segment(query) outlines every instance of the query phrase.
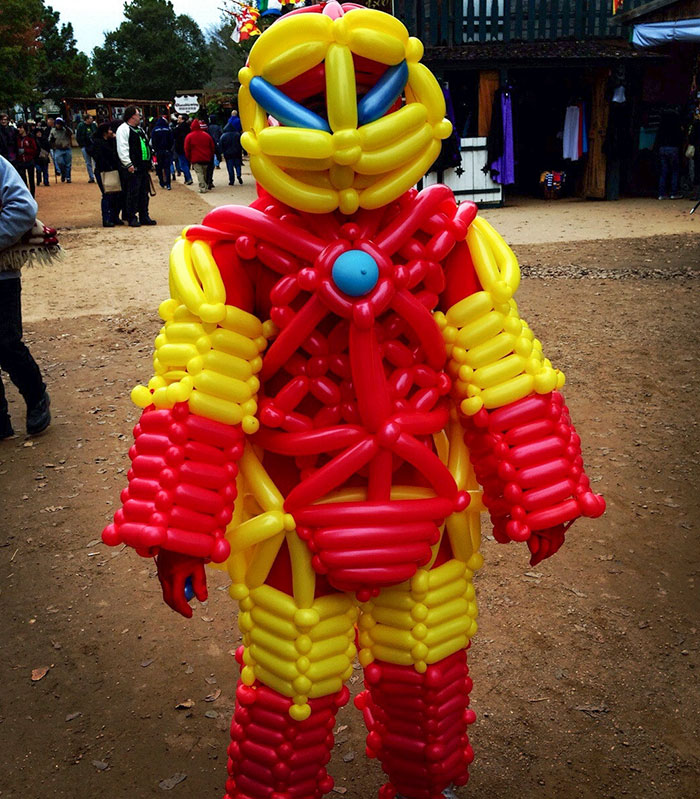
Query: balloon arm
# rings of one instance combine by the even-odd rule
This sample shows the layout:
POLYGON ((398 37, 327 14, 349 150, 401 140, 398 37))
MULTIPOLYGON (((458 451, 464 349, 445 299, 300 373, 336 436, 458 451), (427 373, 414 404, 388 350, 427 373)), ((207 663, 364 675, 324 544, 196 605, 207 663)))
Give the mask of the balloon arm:
POLYGON ((244 435, 240 425, 232 426, 192 413, 185 403, 178 403, 171 409, 146 408, 134 430, 134 443, 129 453, 132 463, 128 475, 128 485, 121 494, 122 505, 115 514, 113 523, 103 530, 103 541, 110 545, 127 544, 146 557, 165 552, 202 561, 224 562, 230 553, 230 546, 225 537, 225 530, 232 517, 236 491, 237 464, 244 452, 244 435))
POLYGON ((490 514, 496 540, 502 543, 512 541, 527 541, 532 554, 533 565, 556 552, 563 543, 566 530, 579 516, 598 517, 605 511, 605 500, 592 491, 583 464, 580 438, 571 422, 568 409, 561 394, 554 391, 543 395, 533 394, 494 410, 482 409, 474 415, 460 417, 476 478, 483 487, 483 502, 490 514))

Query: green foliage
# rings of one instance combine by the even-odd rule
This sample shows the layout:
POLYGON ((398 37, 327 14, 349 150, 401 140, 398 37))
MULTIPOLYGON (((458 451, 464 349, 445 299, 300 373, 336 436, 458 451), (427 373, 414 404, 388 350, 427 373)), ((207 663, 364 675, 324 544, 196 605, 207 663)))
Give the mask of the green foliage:
POLYGON ((38 78, 38 89, 42 95, 58 101, 67 96, 80 96, 94 92, 94 83, 89 60, 85 54, 77 50, 72 24, 70 22, 59 26, 60 14, 47 6, 42 15, 42 25, 39 37, 40 48, 39 55, 41 65, 38 78))
POLYGON ((93 66, 97 74, 97 86, 106 96, 129 97, 144 99, 167 99, 173 97, 176 90, 200 88, 210 76, 210 58, 202 32, 194 20, 187 15, 176 15, 170 0, 127 0, 124 7, 125 20, 118 29, 106 34, 104 45, 93 50, 93 66))
POLYGON ((40 46, 38 38, 41 27, 43 4, 40 0, 1 0, 0 5, 0 107, 7 108, 17 103, 28 104, 39 99, 36 92, 36 81, 40 68, 39 50, 40 46))
POLYGON ((256 40, 255 37, 236 43, 230 38, 235 26, 229 15, 225 14, 222 18, 221 23, 210 35, 208 45, 210 55, 213 66, 211 79, 206 89, 237 94, 238 81, 237 77, 239 69, 245 65, 249 53, 256 40))

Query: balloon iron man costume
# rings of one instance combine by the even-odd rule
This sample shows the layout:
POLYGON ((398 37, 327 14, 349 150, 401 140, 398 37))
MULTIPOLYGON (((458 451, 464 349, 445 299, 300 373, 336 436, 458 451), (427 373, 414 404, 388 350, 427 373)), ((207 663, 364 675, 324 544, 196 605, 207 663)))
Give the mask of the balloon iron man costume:
POLYGON ((512 298, 520 278, 514 254, 471 202, 457 204, 450 190, 438 184, 418 193, 413 187, 434 161, 451 130, 441 89, 421 60, 423 47, 398 20, 378 11, 332 2, 286 14, 257 40, 240 75, 239 106, 259 198, 249 207, 218 207, 177 239, 170 256, 170 297, 158 309, 164 324, 155 342, 154 377, 131 394, 143 413, 134 431, 128 487, 103 539, 108 545, 129 544, 143 557, 155 557, 166 603, 190 617, 185 588, 206 599, 205 564, 227 569, 244 641, 236 656, 241 669, 231 730, 225 799, 319 799, 334 786, 328 772, 336 711, 350 698, 346 683, 357 655, 365 672, 365 689, 355 700, 368 729, 367 755, 378 758, 388 777, 379 798, 435 799, 466 783, 473 754, 468 738, 470 680, 466 652, 476 628, 477 608, 472 578, 483 562, 479 552, 481 511, 489 511, 496 540, 526 542, 535 563, 557 551, 576 517, 601 515, 606 504, 588 486, 577 435, 560 391, 565 377, 548 362, 512 298))

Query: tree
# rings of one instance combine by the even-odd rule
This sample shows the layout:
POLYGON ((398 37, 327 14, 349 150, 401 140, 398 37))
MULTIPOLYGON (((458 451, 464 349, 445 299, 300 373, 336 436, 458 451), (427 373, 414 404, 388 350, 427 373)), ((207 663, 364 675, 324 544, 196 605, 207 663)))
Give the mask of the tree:
POLYGON ((92 77, 89 59, 85 54, 77 50, 71 22, 59 26, 60 14, 48 6, 43 10, 41 31, 39 35, 41 67, 38 79, 38 87, 43 95, 58 101, 67 96, 78 96, 93 92, 92 77))
POLYGON ((222 92, 227 91, 233 95, 237 94, 238 80, 237 76, 239 69, 245 65, 249 53, 257 38, 253 37, 237 43, 231 38, 236 24, 231 15, 225 14, 222 18, 220 25, 209 34, 208 48, 213 66, 211 80, 206 88, 222 92))
POLYGON ((10 107, 17 103, 28 104, 38 99, 36 91, 36 81, 40 66, 39 52, 40 48, 39 37, 43 7, 42 0, 3 0, 0 4, 0 77, 0 107, 10 107))
POLYGON ((118 29, 106 34, 104 45, 93 50, 93 66, 97 74, 97 85, 106 96, 137 97, 143 99, 166 99, 172 97, 177 89, 189 89, 202 87, 209 79, 211 64, 203 34, 195 21, 187 15, 176 15, 170 0, 127 0, 124 7, 125 20, 118 29))

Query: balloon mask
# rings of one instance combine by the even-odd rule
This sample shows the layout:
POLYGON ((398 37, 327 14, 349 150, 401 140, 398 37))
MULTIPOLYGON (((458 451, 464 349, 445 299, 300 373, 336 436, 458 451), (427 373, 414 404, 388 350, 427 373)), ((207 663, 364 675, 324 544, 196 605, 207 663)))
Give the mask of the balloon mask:
POLYGON ((422 64, 423 46, 398 20, 380 12, 335 2, 291 12, 273 25, 253 46, 247 66, 240 70, 239 106, 244 129, 242 144, 250 155, 251 171, 258 182, 277 199, 298 210, 324 214, 338 209, 345 214, 353 214, 360 208, 375 209, 392 202, 420 180, 441 151, 441 141, 449 136, 453 127, 445 117, 444 95, 432 73, 422 64))

